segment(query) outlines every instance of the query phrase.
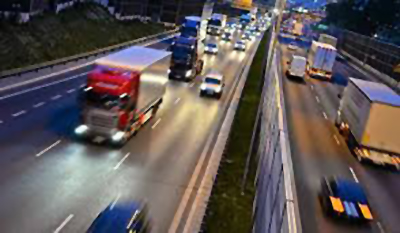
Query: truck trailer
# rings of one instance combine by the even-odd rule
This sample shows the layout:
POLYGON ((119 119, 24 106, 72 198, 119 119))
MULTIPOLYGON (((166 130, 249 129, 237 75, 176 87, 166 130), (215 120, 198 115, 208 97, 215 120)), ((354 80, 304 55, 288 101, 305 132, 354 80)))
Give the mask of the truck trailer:
POLYGON ((400 131, 400 125, 398 121, 400 118, 400 96, 384 84, 366 81, 358 79, 350 78, 349 84, 344 91, 335 123, 341 133, 344 137, 348 144, 350 149, 359 161, 370 161, 379 165, 389 165, 400 169, 400 138, 398 135, 400 131))
POLYGON ((194 78, 202 72, 204 63, 203 58, 205 50, 205 44, 204 44, 206 36, 207 21, 197 16, 187 16, 180 30, 181 34, 173 42, 170 49, 172 52, 172 57, 169 72, 169 77, 172 79, 183 80, 188 81, 194 78))
POLYGON ((86 85, 80 93, 81 117, 81 123, 75 130, 75 134, 80 138, 89 139, 95 142, 110 142, 115 145, 122 145, 155 115, 162 101, 165 92, 171 56, 170 52, 163 51, 144 47, 134 46, 96 60, 93 70, 88 75, 86 85))
POLYGON ((308 63, 307 69, 310 76, 316 76, 325 78, 330 80, 332 76, 334 63, 335 63, 337 52, 336 48, 329 44, 322 43, 315 41, 313 41, 310 49, 308 55, 307 63, 308 63))
POLYGON ((322 43, 329 44, 336 48, 337 46, 337 38, 334 37, 326 34, 320 34, 318 42, 322 43))

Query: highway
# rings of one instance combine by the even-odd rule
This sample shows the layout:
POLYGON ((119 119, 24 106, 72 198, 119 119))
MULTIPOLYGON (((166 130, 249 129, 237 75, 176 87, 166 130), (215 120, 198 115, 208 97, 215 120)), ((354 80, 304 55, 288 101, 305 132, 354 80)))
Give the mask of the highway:
MULTIPOLYGON (((218 55, 205 55, 205 70, 216 69, 222 72, 226 78, 226 89, 220 100, 199 97, 199 85, 201 77, 190 83, 172 81, 168 82, 166 95, 163 103, 155 118, 150 121, 144 128, 121 149, 113 149, 103 145, 95 145, 74 140, 72 133, 74 128, 78 123, 78 107, 77 96, 78 90, 85 82, 85 76, 91 67, 86 67, 31 84, 5 91, 0 92, 0 159, 2 166, 0 173, 1 206, 0 211, 0 232, 84 232, 99 212, 112 202, 135 199, 147 202, 149 206, 153 232, 167 232, 171 224, 184 192, 188 186, 192 174, 205 147, 206 141, 219 126, 224 115, 224 109, 229 101, 228 94, 249 55, 257 48, 254 41, 246 52, 233 51, 233 43, 219 42, 220 49, 218 55)), ((158 43, 150 47, 165 49, 170 41, 158 43)))
POLYGON ((284 86, 285 105, 288 116, 288 122, 289 136, 293 160, 295 178, 303 231, 308 233, 319 232, 329 233, 338 232, 387 232, 394 233, 399 232, 398 223, 400 216, 400 181, 398 172, 379 167, 361 164, 353 157, 344 141, 333 124, 340 101, 339 95, 347 83, 349 77, 370 80, 374 78, 365 73, 355 69, 342 59, 337 59, 334 68, 334 76, 332 82, 323 81, 307 77, 304 81, 287 78, 284 74, 287 66, 286 62, 293 53, 305 56, 306 51, 302 48, 294 52, 287 49, 286 44, 281 44, 284 86), (334 221, 324 215, 317 197, 319 191, 321 178, 334 175, 358 180, 366 190, 373 212, 375 219, 369 226, 355 226, 334 221))

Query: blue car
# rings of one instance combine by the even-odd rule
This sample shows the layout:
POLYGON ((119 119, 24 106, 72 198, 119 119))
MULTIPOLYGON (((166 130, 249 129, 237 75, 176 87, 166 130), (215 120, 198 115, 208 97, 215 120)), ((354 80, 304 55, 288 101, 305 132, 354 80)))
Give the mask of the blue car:
POLYGON ((330 216, 351 221, 352 222, 368 222, 373 220, 373 218, 367 198, 364 191, 362 187, 359 183, 352 180, 332 177, 333 178, 324 178, 321 183, 321 188, 320 199, 323 210, 330 216))
POLYGON ((87 231, 87 233, 146 233, 150 232, 150 225, 149 220, 147 214, 147 210, 146 206, 139 203, 133 202, 128 203, 112 204, 108 206, 105 210, 101 212, 91 225, 87 231))

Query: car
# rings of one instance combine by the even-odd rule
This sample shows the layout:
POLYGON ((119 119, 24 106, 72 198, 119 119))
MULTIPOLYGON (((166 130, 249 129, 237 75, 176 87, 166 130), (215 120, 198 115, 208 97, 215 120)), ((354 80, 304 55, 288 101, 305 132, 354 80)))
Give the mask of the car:
POLYGON ((298 48, 296 43, 295 42, 291 42, 288 46, 289 51, 290 50, 294 50, 294 51, 298 49, 296 48, 298 48))
POLYGON ((217 44, 213 43, 208 43, 205 48, 205 52, 211 54, 217 54, 218 52, 218 48, 217 44))
POLYGON ((242 40, 246 40, 251 41, 253 39, 253 35, 250 34, 252 33, 246 32, 242 35, 242 40))
POLYGON ((205 76, 200 87, 200 96, 213 96, 219 99, 222 95, 225 84, 224 83, 224 76, 220 73, 216 71, 212 71, 205 75, 205 76))
POLYGON ((321 201, 322 208, 327 215, 340 219, 347 220, 351 222, 369 222, 373 220, 373 216, 365 193, 361 185, 357 181, 350 179, 334 177, 324 177, 321 182, 320 203, 321 201))
POLYGON ((227 41, 231 41, 232 39, 232 33, 228 32, 226 32, 221 36, 222 38, 222 40, 227 41))
POLYGON ((240 40, 238 42, 237 40, 234 46, 234 49, 237 50, 245 51, 246 49, 246 43, 244 41, 240 40))
POLYGON ((148 213, 146 205, 135 201, 126 202, 114 203, 110 204, 106 209, 101 212, 93 222, 87 231, 87 233, 118 233, 137 232, 150 233, 150 222, 148 217, 148 213))

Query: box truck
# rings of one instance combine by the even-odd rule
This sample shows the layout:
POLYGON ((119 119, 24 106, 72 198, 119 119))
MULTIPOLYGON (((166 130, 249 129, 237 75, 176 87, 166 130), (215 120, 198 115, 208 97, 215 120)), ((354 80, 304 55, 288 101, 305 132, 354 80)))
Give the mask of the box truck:
POLYGON ((329 44, 336 48, 337 46, 337 38, 334 37, 326 34, 320 34, 318 41, 318 42, 322 43, 329 44))
POLYGON ((227 15, 215 13, 213 14, 212 14, 211 18, 208 22, 207 30, 207 34, 213 35, 217 35, 218 36, 222 34, 225 28, 227 21, 227 15))
POLYGON ((116 145, 122 145, 155 115, 163 98, 168 78, 168 70, 170 63, 171 53, 165 51, 135 46, 95 60, 94 68, 88 75, 86 85, 80 93, 81 117, 81 123, 75 130, 75 134, 81 138, 87 139, 91 139, 96 142, 111 142, 116 145))
POLYGON ((399 135, 400 129, 400 96, 384 84, 366 81, 358 79, 350 78, 349 84, 344 91, 335 123, 348 143, 350 149, 359 161, 368 160, 376 164, 383 165, 390 165, 399 169, 400 161, 400 139, 399 135))
POLYGON ((336 48, 329 44, 322 43, 315 41, 313 41, 310 49, 308 55, 307 63, 308 63, 307 69, 310 76, 316 76, 325 78, 330 80, 332 76, 333 68, 336 59, 337 53, 336 48))

